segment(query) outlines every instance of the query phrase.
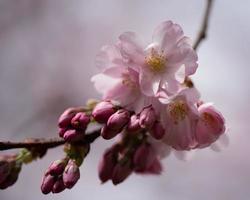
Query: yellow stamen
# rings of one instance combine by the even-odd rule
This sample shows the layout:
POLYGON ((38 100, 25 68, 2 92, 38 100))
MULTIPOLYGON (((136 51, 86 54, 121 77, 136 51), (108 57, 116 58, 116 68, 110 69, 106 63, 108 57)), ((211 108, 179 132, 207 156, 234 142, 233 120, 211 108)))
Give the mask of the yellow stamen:
POLYGON ((178 123, 180 121, 184 120, 188 112, 188 106, 181 100, 177 100, 179 101, 175 101, 175 102, 170 104, 168 108, 169 110, 169 112, 171 116, 174 121, 174 123, 178 123))
POLYGON ((135 81, 131 79, 130 75, 128 74, 130 73, 123 73, 122 76, 122 84, 126 85, 126 86, 131 88, 132 89, 136 89, 137 85, 135 81))
POLYGON ((146 62, 151 71, 155 73, 163 72, 165 69, 166 62, 166 58, 162 55, 164 54, 160 54, 153 49, 152 48, 151 54, 145 58, 146 60, 146 62))

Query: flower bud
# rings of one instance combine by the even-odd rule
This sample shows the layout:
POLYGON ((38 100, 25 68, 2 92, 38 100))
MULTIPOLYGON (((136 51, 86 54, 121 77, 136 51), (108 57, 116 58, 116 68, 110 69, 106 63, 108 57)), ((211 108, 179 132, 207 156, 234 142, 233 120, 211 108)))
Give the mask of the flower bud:
POLYGON ((59 133, 58 131, 59 136, 63 138, 64 135, 67 130, 66 128, 59 128, 59 133))
POLYGON ((8 174, 8 175, 2 183, 1 181, 0 188, 1 189, 5 189, 10 186, 14 184, 17 181, 22 165, 20 162, 15 162, 17 161, 12 159, 14 158, 11 156, 7 156, 7 160, 10 165, 10 170, 8 174))
POLYGON ((52 163, 49 167, 48 172, 52 175, 61 175, 63 172, 67 163, 65 159, 60 159, 62 160, 57 160, 52 163))
POLYGON ((141 127, 144 128, 151 129, 151 128, 153 125, 156 119, 156 115, 154 110, 152 106, 148 106, 150 107, 145 107, 140 114, 140 120, 139 122, 141 127))
POLYGON ((63 189, 64 191, 66 187, 65 187, 62 177, 58 178, 54 184, 52 189, 52 193, 59 193, 63 191, 63 189))
POLYGON ((128 132, 135 133, 141 130, 141 127, 139 121, 139 116, 135 115, 132 115, 128 124, 127 128, 128 132))
POLYGON ((158 140, 162 139, 165 134, 165 130, 160 122, 155 122, 150 132, 150 135, 154 138, 158 140))
POLYGON ((130 118, 130 114, 127 110, 121 109, 117 111, 117 112, 110 116, 107 122, 107 127, 112 130, 116 130, 120 132, 124 126, 128 123, 130 118))
POLYGON ((103 101, 99 103, 98 103, 93 110, 92 115, 96 122, 97 121, 99 123, 106 123, 110 116, 115 112, 115 108, 113 104, 111 102, 107 101, 103 101))
POLYGON ((43 194, 47 194, 51 192, 53 188, 54 184, 56 181, 56 177, 49 175, 51 174, 46 173, 44 177, 43 178, 42 184, 41 186, 41 190, 43 194))
POLYGON ((70 189, 71 188, 74 186, 80 177, 80 173, 79 168, 73 160, 70 160, 67 165, 63 174, 63 180, 65 187, 70 189))
POLYGON ((98 169, 99 177, 102 182, 103 183, 107 181, 112 178, 112 176, 113 170, 117 162, 117 159, 119 147, 118 145, 115 145, 110 148, 106 150, 100 162, 99 163, 98 169))
POLYGON ((198 147, 202 148, 208 146, 214 142, 219 138, 219 136, 225 132, 225 121, 221 113, 214 108, 211 104, 207 103, 206 104, 202 104, 198 109, 200 117, 199 118, 196 129, 196 138, 198 145, 198 147))
POLYGON ((147 144, 143 144, 139 146, 139 147, 136 151, 134 155, 133 160, 135 168, 135 171, 144 171, 150 167, 153 163, 156 157, 155 153, 151 145, 147 144))
POLYGON ((8 176, 11 170, 11 168, 10 163, 6 160, 0 160, 0 184, 4 182, 8 176))
POLYGON ((72 129, 71 130, 67 130, 64 134, 63 137, 65 141, 71 142, 79 139, 84 137, 84 134, 76 130, 72 129))
POLYGON ((104 125, 101 130, 101 135, 104 139, 108 140, 111 139, 117 135, 120 131, 118 130, 119 131, 110 129, 105 125, 104 125))
POLYGON ((140 173, 147 174, 153 174, 157 175, 161 174, 162 170, 162 166, 160 162, 157 158, 155 158, 151 166, 150 166, 144 171, 140 173))
POLYGON ((112 181, 114 185, 116 185, 122 182, 131 174, 132 170, 130 163, 130 161, 126 161, 125 163, 120 163, 122 162, 117 163, 115 167, 114 168, 112 176, 112 181))
POLYGON ((78 113, 72 118, 71 123, 74 128, 82 130, 84 130, 84 132, 87 127, 90 121, 90 118, 86 113, 80 112, 78 113))
POLYGON ((63 112, 59 118, 58 122, 58 126, 61 128, 68 128, 68 127, 70 124, 72 119, 75 115, 77 111, 75 108, 69 108, 63 112))

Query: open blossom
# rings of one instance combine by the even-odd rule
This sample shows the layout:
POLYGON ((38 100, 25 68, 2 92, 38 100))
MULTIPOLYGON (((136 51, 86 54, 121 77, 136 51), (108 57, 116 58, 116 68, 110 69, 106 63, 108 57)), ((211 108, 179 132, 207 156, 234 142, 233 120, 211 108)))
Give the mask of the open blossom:
POLYGON ((196 128, 199 117, 198 110, 195 104, 198 100, 199 96, 195 88, 190 89, 185 89, 180 92, 174 97, 171 100, 167 99, 167 103, 165 109, 162 114, 162 121, 166 131, 164 138, 164 142, 172 147, 177 150, 189 150, 195 148, 197 144, 195 137, 196 128))
POLYGON ((117 101, 124 107, 134 110, 139 110, 143 107, 144 103, 144 95, 140 92, 139 83, 139 73, 133 69, 128 67, 124 64, 121 66, 111 67, 104 70, 103 72, 92 77, 92 81, 94 82, 95 87, 97 91, 103 94, 103 99, 106 100, 112 100, 117 101))
POLYGON ((178 91, 186 76, 194 74, 197 67, 197 56, 195 52, 192 48, 187 37, 185 37, 180 26, 170 21, 166 21, 159 25, 154 32, 152 42, 147 45, 142 44, 136 34, 132 32, 126 32, 121 35, 117 44, 103 47, 97 57, 97 66, 103 71, 91 78, 95 86, 98 91, 103 94, 103 99, 109 99, 118 101, 122 106, 135 111, 139 111, 144 107, 152 104, 157 111, 157 93, 163 88, 167 93, 169 97, 178 91))
POLYGON ((170 95, 179 90, 180 83, 183 83, 185 77, 194 74, 197 68, 197 56, 190 43, 189 38, 185 37, 182 29, 179 25, 169 21, 165 21, 156 28, 153 34, 152 41, 147 45, 143 44, 134 32, 124 32, 119 38, 119 45, 121 53, 124 59, 127 60, 128 65, 140 73, 139 80, 140 87, 143 93, 148 96, 154 96, 158 92, 159 88, 165 88, 170 95))

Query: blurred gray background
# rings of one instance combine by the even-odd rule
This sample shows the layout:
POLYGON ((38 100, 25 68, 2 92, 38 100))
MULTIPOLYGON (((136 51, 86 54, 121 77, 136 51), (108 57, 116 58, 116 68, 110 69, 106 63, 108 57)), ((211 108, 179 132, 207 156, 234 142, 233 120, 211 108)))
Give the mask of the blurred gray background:
MULTIPOLYGON (((181 25, 187 35, 194 39, 200 26, 206 0, 153 0, 149 1, 139 0, 43 0, 0 0, 0 133, 1 139, 21 140, 27 137, 51 137, 56 135, 56 123, 58 115, 69 106, 83 105, 88 98, 96 98, 100 97, 94 89, 89 77, 98 72, 94 65, 95 56, 102 45, 115 42, 118 35, 124 31, 131 30, 137 32, 149 41, 154 27, 164 20, 170 19, 181 25)), ((250 1, 215 0, 208 32, 209 38, 199 47, 199 68, 194 77, 196 85, 200 90, 204 100, 213 102, 224 114, 226 118, 230 140, 230 145, 219 154, 207 149, 197 152, 193 158, 187 162, 179 161, 173 156, 164 160, 165 172, 159 177, 132 175, 127 181, 116 187, 109 183, 101 185, 97 175, 97 164, 102 152, 111 143, 98 140, 92 147, 92 150, 81 169, 81 179, 75 187, 60 194, 43 196, 40 191, 41 178, 45 169, 54 160, 62 157, 62 149, 58 148, 50 151, 47 157, 24 167, 17 183, 5 191, 0 191, 0 200, 24 199, 29 200, 56 199, 83 199, 134 200, 139 199, 150 200, 154 199, 185 200, 236 200, 248 200, 250 195, 250 162, 249 158, 250 146, 249 122, 250 108, 250 86, 249 82, 250 69, 249 65, 250 53, 250 1)))

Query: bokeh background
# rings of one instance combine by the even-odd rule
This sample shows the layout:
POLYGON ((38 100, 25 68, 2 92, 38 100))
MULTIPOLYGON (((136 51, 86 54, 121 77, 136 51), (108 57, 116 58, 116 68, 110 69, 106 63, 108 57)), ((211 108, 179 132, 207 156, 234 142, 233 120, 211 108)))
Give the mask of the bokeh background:
MULTIPOLYGON (((115 42, 118 35, 124 31, 130 30, 138 32, 141 36, 149 40, 154 27, 164 20, 170 19, 180 24, 187 35, 194 39, 199 29, 206 1, 202 0, 153 0, 149 1, 139 0, 71 0, 0 0, 0 139, 21 140, 27 137, 51 137, 56 135, 56 123, 58 115, 69 106, 83 105, 88 98, 100 98, 90 81, 90 77, 97 72, 94 61, 96 54, 102 45, 115 42)), ((97 175, 97 164, 102 152, 110 143, 99 140, 92 146, 92 150, 81 169, 81 179, 75 187, 60 194, 43 196, 40 191, 41 176, 50 162, 62 157, 62 149, 58 148, 50 151, 47 157, 24 167, 17 183, 5 191, 0 191, 0 200, 22 199, 33 200, 52 199, 56 200, 71 199, 87 199, 130 200, 139 199, 150 200, 154 199, 191 200, 248 200, 250 195, 250 162, 249 158, 250 146, 250 128, 249 124, 250 116, 250 86, 249 82, 250 70, 249 64, 250 50, 250 1, 239 2, 232 0, 215 0, 208 32, 208 38, 200 47, 198 51, 199 59, 199 68, 193 79, 200 90, 204 100, 213 102, 224 114, 227 122, 230 145, 221 152, 217 153, 207 149, 196 152, 194 157, 187 162, 180 161, 173 156, 164 160, 165 171, 160 177, 151 176, 145 177, 133 175, 121 185, 115 187, 110 183, 101 185, 97 175)))

